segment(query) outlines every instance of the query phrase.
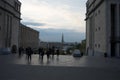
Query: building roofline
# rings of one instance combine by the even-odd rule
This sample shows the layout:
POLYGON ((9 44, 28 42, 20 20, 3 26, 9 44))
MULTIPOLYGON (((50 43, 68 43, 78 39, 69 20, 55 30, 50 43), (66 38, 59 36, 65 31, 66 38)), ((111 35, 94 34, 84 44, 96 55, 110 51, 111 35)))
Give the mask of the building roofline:
POLYGON ((36 30, 25 25, 21 23, 20 22, 20 26, 23 27, 27 28, 31 30, 35 31, 39 33, 40 32, 36 30))
MULTIPOLYGON (((91 11, 86 13, 86 15, 89 15, 97 9, 105 0, 101 0, 91 11)), ((88 18, 87 16, 85 20, 89 19, 88 18)))

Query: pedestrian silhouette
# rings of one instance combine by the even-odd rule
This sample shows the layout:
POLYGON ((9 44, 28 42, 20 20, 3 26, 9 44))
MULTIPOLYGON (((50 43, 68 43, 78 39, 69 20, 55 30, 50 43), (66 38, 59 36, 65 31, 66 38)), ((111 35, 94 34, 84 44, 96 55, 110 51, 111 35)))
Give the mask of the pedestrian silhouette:
POLYGON ((50 49, 48 49, 46 53, 47 57, 47 60, 49 60, 50 56, 50 52, 51 54, 50 49))
POLYGON ((42 47, 41 55, 42 61, 44 57, 44 51, 42 47))
POLYGON ((40 48, 38 49, 39 59, 41 56, 42 48, 40 48))
POLYGON ((21 57, 22 51, 22 47, 19 47, 19 57, 21 57))
POLYGON ((56 52, 57 57, 58 59, 60 52, 58 48, 56 52))
POLYGON ((44 57, 44 49, 43 48, 39 48, 39 60, 41 58, 42 61, 44 57))
POLYGON ((28 60, 29 61, 31 61, 31 56, 33 52, 31 48, 32 47, 28 47, 27 49, 26 47, 26 52, 28 60))
POLYGON ((52 58, 54 58, 55 50, 54 45, 51 50, 52 58))

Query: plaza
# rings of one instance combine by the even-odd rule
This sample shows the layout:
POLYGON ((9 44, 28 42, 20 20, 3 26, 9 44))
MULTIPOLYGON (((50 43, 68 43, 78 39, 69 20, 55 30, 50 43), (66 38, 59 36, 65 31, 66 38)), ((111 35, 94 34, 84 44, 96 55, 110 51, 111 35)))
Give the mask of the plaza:
POLYGON ((26 55, 23 55, 21 58, 17 55, 13 54, 11 55, 1 55, 0 58, 0 72, 1 70, 0 76, 0 80, 119 80, 120 78, 119 73, 120 75, 120 59, 114 58, 95 57, 85 56, 78 58, 73 58, 75 57, 68 55, 70 56, 60 55, 58 59, 55 55, 53 60, 51 57, 49 61, 48 62, 45 54, 43 61, 41 62, 40 58, 39 60, 39 55, 32 55, 32 58, 31 63, 28 63, 27 58, 26 60, 26 55))

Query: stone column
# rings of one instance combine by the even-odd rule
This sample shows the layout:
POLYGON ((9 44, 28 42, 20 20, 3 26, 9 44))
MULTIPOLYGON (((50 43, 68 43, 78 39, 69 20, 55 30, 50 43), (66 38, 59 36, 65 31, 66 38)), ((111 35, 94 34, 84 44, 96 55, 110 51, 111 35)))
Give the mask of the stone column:
POLYGON ((119 53, 120 49, 120 45, 119 41, 120 33, 120 22, 119 24, 120 20, 120 16, 119 18, 120 14, 120 10, 119 12, 120 8, 119 10, 119 4, 117 4, 117 8, 116 13, 117 13, 116 18, 116 48, 115 52, 117 57, 120 57, 120 51, 119 53))

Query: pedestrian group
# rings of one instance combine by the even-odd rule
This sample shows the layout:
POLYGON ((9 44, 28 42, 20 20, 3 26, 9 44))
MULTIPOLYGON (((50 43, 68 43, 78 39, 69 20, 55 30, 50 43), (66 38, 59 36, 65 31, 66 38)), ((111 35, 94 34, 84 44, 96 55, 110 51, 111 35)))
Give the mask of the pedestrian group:
POLYGON ((25 53, 26 55, 26 59, 27 57, 28 61, 31 61, 32 57, 32 54, 39 54, 39 58, 43 61, 44 55, 48 56, 47 57, 47 60, 51 59, 49 58, 54 58, 55 53, 56 54, 58 59, 60 52, 60 51, 61 50, 57 49, 54 47, 46 49, 42 48, 37 49, 37 51, 34 51, 31 47, 27 47, 25 50, 23 47, 20 47, 19 50, 19 57, 21 57, 22 53, 25 53))

